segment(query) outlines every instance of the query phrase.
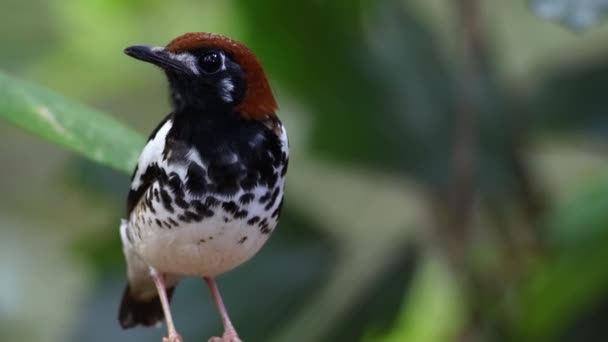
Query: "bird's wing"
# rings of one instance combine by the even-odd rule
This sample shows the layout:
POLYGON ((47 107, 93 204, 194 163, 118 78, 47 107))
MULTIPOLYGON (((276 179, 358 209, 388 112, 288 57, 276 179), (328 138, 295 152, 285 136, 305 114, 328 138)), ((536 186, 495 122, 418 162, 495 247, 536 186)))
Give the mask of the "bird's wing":
MULTIPOLYGON (((149 275, 150 268, 139 256, 132 245, 130 234, 129 218, 133 210, 141 200, 146 192, 163 174, 160 166, 165 150, 166 138, 173 125, 171 113, 160 123, 152 133, 146 145, 142 151, 132 176, 130 189, 127 200, 127 219, 121 221, 120 231, 123 249, 127 264, 128 284, 124 292, 119 313, 119 320, 124 329, 138 324, 153 325, 163 318, 163 314, 155 287, 149 275)), ((168 295, 170 296, 178 279, 174 276, 168 276, 166 282, 168 295)))
POLYGON ((140 200, 146 191, 158 178, 161 174, 159 164, 163 157, 163 151, 165 150, 166 138, 168 133, 172 127, 173 121, 170 113, 155 129, 151 134, 146 145, 141 153, 131 179, 131 185, 127 200, 127 217, 129 217, 133 209, 140 200))
POLYGON ((173 124, 172 115, 168 115, 158 126, 152 133, 146 145, 142 151, 132 177, 130 189, 127 200, 127 218, 121 223, 121 238, 124 252, 127 263, 128 278, 133 291, 137 291, 152 295, 155 293, 155 289, 149 277, 149 267, 140 259, 132 245, 132 232, 129 223, 132 213, 148 189, 164 174, 162 170, 159 166, 161 164, 167 136, 173 124))

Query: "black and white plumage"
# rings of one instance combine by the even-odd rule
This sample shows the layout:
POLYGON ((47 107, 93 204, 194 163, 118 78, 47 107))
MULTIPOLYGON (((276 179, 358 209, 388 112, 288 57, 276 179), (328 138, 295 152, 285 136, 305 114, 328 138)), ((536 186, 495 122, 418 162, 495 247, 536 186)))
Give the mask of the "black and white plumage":
POLYGON ((168 341, 181 341, 168 312, 168 300, 163 304, 164 291, 169 299, 178 280, 186 276, 204 277, 209 284, 225 324, 224 341, 237 341, 238 337, 223 308, 213 277, 230 270, 250 259, 265 243, 276 226, 281 212, 288 160, 288 146, 286 130, 275 115, 276 104, 258 61, 246 47, 225 37, 202 33, 180 36, 164 48, 139 46, 129 48, 125 51, 133 57, 156 64, 165 70, 170 84, 174 111, 161 122, 151 135, 141 154, 133 175, 127 202, 127 218, 122 221, 120 229, 124 253, 127 261, 128 285, 121 304, 119 320, 123 327, 155 324, 166 316, 169 329, 168 341))

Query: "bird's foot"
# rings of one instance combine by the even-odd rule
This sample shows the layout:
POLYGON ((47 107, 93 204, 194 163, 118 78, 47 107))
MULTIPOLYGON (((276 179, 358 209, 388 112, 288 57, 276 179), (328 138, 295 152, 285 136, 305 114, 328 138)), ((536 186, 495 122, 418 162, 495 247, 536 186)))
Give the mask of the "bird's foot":
POLYGON ((183 341, 182 337, 178 334, 169 334, 169 336, 167 337, 163 337, 163 338, 162 342, 183 342, 183 341))
POLYGON ((225 332, 223 336, 221 338, 219 337, 212 337, 207 341, 210 342, 242 342, 242 341, 238 336, 236 332, 225 332))

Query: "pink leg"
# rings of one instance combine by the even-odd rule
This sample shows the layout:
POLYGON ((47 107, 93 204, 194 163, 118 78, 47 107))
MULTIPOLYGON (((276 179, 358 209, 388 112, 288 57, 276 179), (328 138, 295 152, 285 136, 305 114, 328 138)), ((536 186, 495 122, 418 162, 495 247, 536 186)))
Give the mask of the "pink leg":
POLYGON ((236 341, 240 341, 237 333, 229 317, 218 288, 216 283, 214 279, 210 277, 205 277, 204 280, 206 281, 221 317, 224 327, 224 333, 221 341, 230 342, 236 341))
POLYGON ((150 274, 155 285, 157 289, 165 317, 166 322, 168 330, 168 338, 163 338, 163 342, 182 342, 182 338, 177 332, 175 328, 170 310, 169 302, 166 293, 166 289, 164 281, 164 275, 159 273, 154 269, 150 267, 150 274))

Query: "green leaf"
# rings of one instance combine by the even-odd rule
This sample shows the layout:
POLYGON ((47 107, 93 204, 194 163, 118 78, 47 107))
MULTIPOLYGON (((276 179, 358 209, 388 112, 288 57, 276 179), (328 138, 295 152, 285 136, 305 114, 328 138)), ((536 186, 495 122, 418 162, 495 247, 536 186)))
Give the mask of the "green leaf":
POLYGON ((560 335, 565 333, 574 326, 580 317, 585 317, 600 303, 608 288, 608 269, 605 265, 608 257, 608 251, 605 247, 608 240, 605 235, 592 246, 588 246, 586 251, 582 253, 572 253, 550 260, 535 271, 530 280, 524 287, 513 328, 517 341, 554 341, 559 340, 560 335))
POLYGON ((429 253, 422 262, 414 278, 412 287, 408 292, 404 302, 402 312, 395 327, 387 334, 382 336, 372 331, 364 341, 396 342, 403 341, 447 341, 456 340, 460 327, 464 324, 466 315, 465 299, 454 276, 443 262, 439 256, 429 253))
POLYGON ((0 72, 0 117, 4 118, 16 125, 54 143, 59 144, 93 161, 126 173, 130 173, 134 167, 140 151, 145 142, 144 137, 108 115, 89 108, 64 97, 23 81, 14 79, 0 72))
POLYGON ((547 218, 547 232, 553 253, 534 269, 522 290, 515 317, 513 330, 517 341, 555 341, 574 328, 582 317, 586 317, 600 305, 608 290, 608 269, 605 264, 608 257, 608 228, 608 177, 604 176, 607 170, 599 170, 597 175, 587 175, 588 179, 581 181, 577 188, 550 211, 547 218))

